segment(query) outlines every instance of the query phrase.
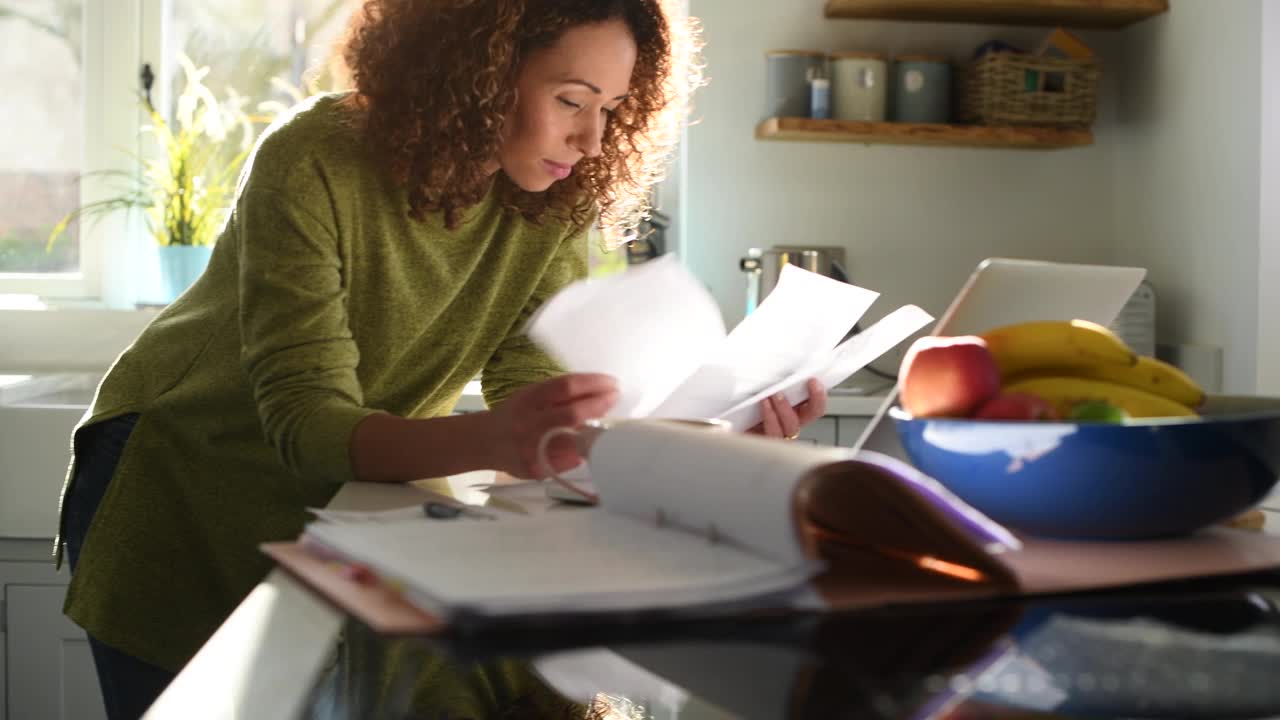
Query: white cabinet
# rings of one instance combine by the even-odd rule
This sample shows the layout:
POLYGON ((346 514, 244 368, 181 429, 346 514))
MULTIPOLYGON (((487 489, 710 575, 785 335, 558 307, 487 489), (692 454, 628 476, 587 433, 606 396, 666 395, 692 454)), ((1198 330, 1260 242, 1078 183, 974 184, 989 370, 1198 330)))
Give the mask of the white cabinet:
POLYGON ((0 405, 0 538, 41 538, 49 536, 56 526, 59 494, 67 471, 72 429, 84 410, 73 406, 58 407, 0 405))
POLYGON ((51 540, 0 540, 0 708, 0 720, 55 719, 96 720, 105 716, 86 634, 61 613, 67 578, 65 572, 55 572, 48 556, 51 540))
POLYGON ((5 588, 8 619, 8 650, 14 661, 9 664, 8 699, 9 714, 15 720, 26 718, 46 718, 50 720, 88 720, 106 718, 86 634, 62 614, 61 609, 66 587, 61 585, 10 585, 5 588))

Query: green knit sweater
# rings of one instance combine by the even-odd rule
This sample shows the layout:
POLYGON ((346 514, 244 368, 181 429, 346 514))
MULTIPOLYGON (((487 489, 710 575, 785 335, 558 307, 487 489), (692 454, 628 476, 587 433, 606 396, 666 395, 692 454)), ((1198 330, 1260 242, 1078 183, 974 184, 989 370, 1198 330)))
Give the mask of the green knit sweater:
POLYGON ((483 371, 484 396, 491 406, 524 384, 549 378, 561 371, 522 334, 526 319, 545 298, 586 273, 585 233, 569 234, 563 222, 531 223, 502 207, 492 193, 465 213, 460 229, 449 231, 438 214, 419 222, 409 217, 407 197, 362 144, 333 95, 307 102, 260 139, 234 206, 203 277, 156 318, 110 369, 80 427, 131 411, 141 414, 86 539, 67 597, 64 611, 99 640, 146 661, 175 672, 188 660, 270 568, 258 543, 295 538, 308 518, 303 508, 324 506, 352 475, 348 440, 356 423, 377 410, 418 418, 449 415, 467 382, 483 371))

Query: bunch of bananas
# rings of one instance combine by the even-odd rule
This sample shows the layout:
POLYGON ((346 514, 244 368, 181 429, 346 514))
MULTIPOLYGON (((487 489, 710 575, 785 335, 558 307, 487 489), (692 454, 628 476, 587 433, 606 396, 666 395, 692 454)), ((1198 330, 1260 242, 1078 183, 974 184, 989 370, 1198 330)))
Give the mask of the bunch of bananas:
POLYGON ((1204 391, 1188 376, 1176 367, 1152 357, 1137 355, 1117 336, 1106 327, 1084 320, 1030 322, 1004 326, 981 334, 1000 369, 1002 390, 1009 393, 1029 393, 1053 404, 1061 417, 1068 418, 1084 404, 1102 402, 1118 408, 1130 417, 1192 417, 1205 398, 1204 391))

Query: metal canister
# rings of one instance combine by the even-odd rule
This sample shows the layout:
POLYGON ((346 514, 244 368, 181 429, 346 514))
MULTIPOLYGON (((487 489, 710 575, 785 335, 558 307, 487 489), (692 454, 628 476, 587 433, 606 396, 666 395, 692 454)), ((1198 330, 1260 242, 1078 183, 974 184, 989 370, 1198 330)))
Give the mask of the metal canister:
POLYGON ((875 122, 883 122, 886 117, 887 91, 887 63, 883 54, 868 52, 842 52, 831 55, 832 105, 833 117, 841 120, 875 122))
POLYGON ((924 55, 908 55, 896 57, 893 72, 893 86, 890 118, 897 122, 930 123, 945 123, 950 120, 951 108, 952 67, 945 57, 924 55))
POLYGON ((822 76, 826 60, 823 52, 804 50, 774 50, 766 53, 766 99, 764 117, 810 117, 810 82, 815 78, 822 76))
POLYGON ((845 248, 838 246, 819 246, 781 245, 768 248, 750 248, 747 255, 739 260, 739 267, 746 275, 746 315, 752 313, 777 284, 784 266, 789 264, 845 282, 850 282, 845 262, 845 248))

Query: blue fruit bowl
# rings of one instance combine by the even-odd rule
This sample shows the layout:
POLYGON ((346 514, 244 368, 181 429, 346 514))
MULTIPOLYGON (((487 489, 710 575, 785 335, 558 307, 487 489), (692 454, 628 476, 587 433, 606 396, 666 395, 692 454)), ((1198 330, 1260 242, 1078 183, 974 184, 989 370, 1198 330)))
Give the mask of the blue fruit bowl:
POLYGON ((1280 477, 1280 398, 1216 396, 1209 399, 1198 418, 1144 419, 1121 424, 916 418, 897 407, 890 411, 906 453, 914 464, 978 510, 1011 529, 1042 537, 1099 540, 1148 539, 1184 535, 1236 516, 1264 499, 1280 477))

